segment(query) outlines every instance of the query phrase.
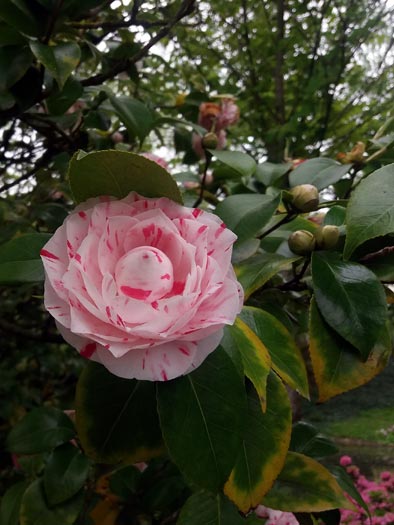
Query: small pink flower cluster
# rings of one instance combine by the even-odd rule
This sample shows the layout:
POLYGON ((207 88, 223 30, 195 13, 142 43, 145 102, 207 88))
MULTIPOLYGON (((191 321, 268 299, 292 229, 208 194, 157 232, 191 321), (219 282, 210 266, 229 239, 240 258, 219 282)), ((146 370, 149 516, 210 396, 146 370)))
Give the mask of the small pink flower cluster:
POLYGON ((374 481, 368 480, 365 476, 360 473, 360 469, 355 465, 349 456, 343 456, 340 460, 340 464, 345 468, 348 474, 352 477, 356 487, 364 501, 368 505, 372 518, 370 521, 366 511, 357 505, 359 511, 341 510, 341 525, 360 525, 364 524, 379 525, 394 525, 394 474, 387 471, 381 472, 379 481, 374 481))
MULTIPOLYGON (((198 124, 204 128, 209 132, 213 132, 217 135, 218 143, 216 149, 223 149, 226 144, 226 133, 225 129, 234 124, 238 121, 240 115, 238 106, 235 103, 232 97, 222 98, 221 104, 219 104, 208 102, 201 104, 199 110, 198 124)), ((193 134, 192 141, 193 149, 200 158, 205 158, 205 153, 202 144, 202 137, 196 134, 193 134)))
POLYGON ((292 513, 278 510, 271 509, 262 505, 260 505, 255 509, 255 513, 258 517, 266 520, 264 525, 299 525, 299 523, 295 517, 292 513))

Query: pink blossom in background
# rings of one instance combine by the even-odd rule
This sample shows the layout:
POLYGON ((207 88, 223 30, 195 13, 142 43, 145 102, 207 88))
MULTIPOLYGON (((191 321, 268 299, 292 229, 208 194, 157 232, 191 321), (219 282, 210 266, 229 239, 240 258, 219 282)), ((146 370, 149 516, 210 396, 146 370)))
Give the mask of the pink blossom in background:
POLYGON ((255 513, 257 516, 266 520, 264 525, 299 525, 298 521, 292 513, 271 509, 262 505, 260 505, 255 509, 255 513))
POLYGON ((145 152, 147 153, 143 153, 142 156, 154 162, 155 162, 161 166, 165 169, 168 170, 169 168, 168 164, 163 158, 156 155, 150 152, 145 152))
POLYGON ((218 116, 216 125, 218 129, 223 129, 235 124, 239 120, 240 114, 239 108, 235 103, 233 98, 229 97, 230 98, 224 98, 221 103, 221 110, 218 116))
POLYGON ((199 110, 198 124, 203 127, 208 131, 216 131, 216 124, 221 111, 221 108, 219 104, 208 102, 200 104, 199 110))
POLYGON ((44 305, 55 319, 59 330, 67 342, 76 348, 82 356, 101 363, 111 372, 119 377, 163 381, 189 373, 201 364, 220 342, 224 325, 233 323, 242 306, 243 292, 231 265, 232 246, 237 237, 215 215, 198 209, 186 208, 165 198, 148 199, 133 192, 120 201, 107 197, 91 199, 79 205, 42 249, 41 253, 46 275, 44 305))

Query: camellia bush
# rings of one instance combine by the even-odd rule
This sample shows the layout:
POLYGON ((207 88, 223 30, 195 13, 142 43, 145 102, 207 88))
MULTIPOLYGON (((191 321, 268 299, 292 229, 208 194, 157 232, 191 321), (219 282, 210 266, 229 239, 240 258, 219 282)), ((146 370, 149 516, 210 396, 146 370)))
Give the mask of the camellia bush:
POLYGON ((149 95, 149 79, 160 57, 149 54, 152 47, 193 11, 193 1, 178 2, 161 10, 149 2, 135 2, 126 17, 120 8, 102 11, 103 1, 59 2, 55 11, 51 0, 0 4, 0 70, 7 73, 0 86, 0 114, 3 137, 0 153, 5 163, 0 234, 1 333, 5 335, 1 372, 1 422, 6 434, 2 460, 0 521, 2 525, 90 525, 232 525, 269 523, 276 510, 294 514, 298 523, 340 523, 340 509, 367 508, 344 469, 326 466, 324 458, 337 450, 316 428, 297 420, 298 397, 320 403, 369 381, 385 368, 392 352, 392 284, 394 280, 394 171, 390 120, 365 144, 360 142, 333 158, 290 159, 278 164, 252 158, 232 142, 232 131, 242 119, 234 96, 194 92, 177 98, 170 107, 149 95), (158 145, 167 145, 164 160, 154 155, 158 145), (137 39, 130 29, 143 27, 144 38, 137 39))

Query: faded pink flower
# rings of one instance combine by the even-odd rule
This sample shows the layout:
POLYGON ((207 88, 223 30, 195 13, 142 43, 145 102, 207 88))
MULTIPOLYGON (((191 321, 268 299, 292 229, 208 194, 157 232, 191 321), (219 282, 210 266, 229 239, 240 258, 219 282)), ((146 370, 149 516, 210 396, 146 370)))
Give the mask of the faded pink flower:
POLYGON ((220 342, 224 325, 233 323, 242 306, 243 293, 231 265, 232 246, 237 238, 214 214, 197 209, 186 208, 166 198, 148 199, 133 192, 120 201, 107 197, 91 199, 79 205, 43 248, 41 254, 46 274, 45 287, 45 306, 54 318, 63 337, 85 357, 101 363, 111 372, 119 377, 164 381, 189 373, 201 364, 220 342))
POLYGON ((293 513, 276 510, 260 505, 255 509, 255 513, 258 517, 266 519, 265 525, 299 525, 298 521, 295 517, 293 513))
POLYGON ((239 120, 240 114, 239 107, 235 103, 233 98, 229 97, 222 100, 221 105, 221 110, 217 118, 217 122, 216 124, 218 129, 223 129, 228 127, 234 124, 239 120))
POLYGON ((143 153, 142 156, 154 162, 155 162, 165 169, 168 170, 168 163, 161 157, 150 152, 145 152, 147 153, 143 153))
POLYGON ((341 457, 339 462, 342 467, 344 467, 348 466, 352 464, 352 458, 349 456, 345 455, 341 457))

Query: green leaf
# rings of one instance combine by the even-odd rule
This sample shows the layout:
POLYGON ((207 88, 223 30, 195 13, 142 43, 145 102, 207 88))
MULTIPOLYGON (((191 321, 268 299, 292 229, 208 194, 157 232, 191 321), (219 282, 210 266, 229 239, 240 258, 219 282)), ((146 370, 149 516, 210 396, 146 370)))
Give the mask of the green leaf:
POLYGON ((224 200, 216 207, 215 212, 238 237, 238 242, 254 237, 268 222, 275 212, 279 204, 280 196, 274 196, 255 194, 241 194, 237 195, 231 195, 224 200))
POLYGON ((122 96, 116 96, 109 93, 108 97, 112 105, 120 119, 125 125, 131 137, 131 138, 137 136, 140 140, 142 142, 152 129, 154 125, 154 119, 153 112, 144 104, 138 100, 130 97, 122 96))
POLYGON ((0 93, 4 93, 17 82, 22 78, 30 66, 33 58, 32 54, 27 46, 5 46, 0 48, 0 93))
POLYGON ((60 505, 49 507, 45 497, 42 480, 38 479, 31 484, 24 494, 22 501, 20 513, 20 525, 51 525, 57 524, 68 525, 72 525, 75 521, 83 506, 84 498, 83 492, 78 493, 77 495, 60 505))
POLYGON ((363 261, 363 264, 377 276, 380 281, 390 282, 394 282, 394 253, 389 253, 386 255, 382 254, 382 255, 375 258, 369 260, 363 261))
POLYGON ((2 0, 0 3, 0 19, 6 22, 11 26, 16 28, 19 31, 28 35, 39 36, 44 29, 46 20, 44 19, 40 19, 33 14, 33 10, 28 7, 25 0, 2 0))
POLYGON ((23 282, 37 282, 44 280, 44 272, 42 263, 39 252, 52 235, 46 234, 27 234, 15 238, 0 246, 0 283, 5 284, 9 284, 23 282))
POLYGON ((276 164, 269 162, 265 162, 259 165, 258 163, 255 174, 255 178, 266 186, 273 186, 280 181, 284 176, 291 168, 291 163, 281 164, 276 164))
POLYGON ((186 502, 177 521, 177 525, 242 525, 244 521, 239 514, 237 508, 226 498, 219 494, 215 495, 202 491, 192 495, 186 502))
POLYGON ((347 209, 347 236, 344 251, 345 260, 349 258, 356 248, 368 240, 394 232, 394 164, 390 164, 374 172, 361 182, 352 194, 347 209))
POLYGON ((109 485, 111 492, 112 492, 126 502, 130 497, 130 496, 136 492, 141 478, 141 473, 136 466, 127 466, 116 470, 109 478, 109 485))
POLYGON ((303 421, 299 421, 293 426, 290 447, 292 451, 298 452, 317 459, 323 458, 330 455, 338 453, 338 449, 333 442, 323 435, 312 425, 303 421))
POLYGON ((235 503, 242 512, 246 513, 249 509, 258 505, 263 497, 270 489, 283 467, 290 442, 291 430, 292 412, 287 391, 278 377, 273 373, 268 377, 267 394, 267 408, 265 413, 262 412, 260 401, 252 387, 248 393, 248 406, 245 429, 241 446, 233 469, 224 489, 225 494, 235 503))
POLYGON ((326 401, 332 397, 367 383, 384 369, 391 355, 391 339, 387 328, 383 327, 379 338, 366 361, 362 359, 359 353, 352 346, 329 327, 324 321, 316 305, 316 300, 312 300, 310 308, 310 342, 309 349, 313 371, 319 395, 318 402, 326 401))
POLYGON ((78 98, 82 96, 83 92, 83 88, 80 82, 71 77, 69 77, 64 86, 62 90, 59 90, 46 99, 46 101, 49 111, 53 115, 63 115, 78 98))
POLYGON ((43 44, 37 41, 30 41, 30 48, 37 59, 47 70, 53 77, 56 80, 60 90, 62 90, 67 80, 79 64, 81 53, 80 47, 74 42, 66 42, 51 46, 43 44))
POLYGON ((235 266, 235 273, 244 290, 245 296, 245 300, 249 298, 250 295, 260 288, 270 279, 279 272, 289 267, 294 262, 298 261, 301 257, 286 257, 273 253, 265 253, 263 254, 258 254, 243 262, 235 266))
POLYGON ((327 213, 324 218, 323 224, 326 225, 330 225, 341 226, 345 223, 346 217, 346 209, 345 207, 336 205, 336 206, 331 207, 327 213))
POLYGON ((145 461, 159 455, 163 452, 163 447, 156 406, 155 387, 154 382, 123 379, 110 373, 101 365, 90 361, 83 371, 77 384, 76 401, 76 424, 79 438, 86 454, 97 462, 108 463, 145 461))
POLYGON ((316 300, 319 309, 327 323, 345 339, 359 350, 364 360, 368 357, 369 353, 374 346, 387 320, 387 311, 386 300, 383 288, 376 276, 369 270, 360 264, 342 261, 337 253, 331 252, 315 252, 312 257, 312 277, 316 300))
POLYGON ((354 500, 366 511, 367 515, 371 518, 371 516, 368 504, 365 502, 355 486, 353 480, 341 466, 334 466, 330 467, 330 471, 334 476, 342 489, 345 492, 354 500))
POLYGON ((279 475, 272 489, 263 499, 262 503, 268 507, 284 511, 295 512, 319 512, 336 508, 353 509, 354 507, 345 496, 342 490, 335 479, 326 468, 313 459, 301 454, 293 452, 289 452, 283 469, 279 475))
POLYGON ((285 383, 305 397, 309 399, 309 389, 307 373, 305 363, 300 350, 295 343, 294 339, 284 325, 275 317, 269 313, 259 308, 249 307, 244 307, 239 317, 256 333, 258 337, 264 344, 268 350, 272 360, 272 368, 282 379, 285 383))
POLYGON ((48 504, 52 507, 69 499, 75 495, 83 486, 87 478, 90 466, 90 462, 86 456, 84 456, 76 446, 68 443, 56 448, 50 455, 45 466, 43 481, 48 504))
POLYGON ((8 450, 16 454, 33 454, 48 451, 74 438, 75 434, 74 427, 69 417, 61 410, 51 407, 34 409, 15 425, 8 436, 6 443, 8 450))
POLYGON ((351 164, 347 164, 343 165, 331 159, 323 157, 311 159, 304 162, 291 172, 289 178, 290 186, 292 187, 303 184, 313 184, 319 191, 337 182, 348 172, 351 167, 351 164))
POLYGON ((219 161, 228 166, 233 170, 239 173, 240 175, 248 177, 254 173, 256 169, 256 163, 252 157, 245 153, 233 151, 213 150, 209 150, 211 154, 215 156, 219 161))
POLYGON ((239 318, 237 318, 234 325, 227 328, 230 338, 224 338, 221 343, 227 352, 226 344, 230 344, 236 348, 241 357, 243 365, 244 373, 253 384, 258 394, 264 412, 266 408, 266 388, 268 375, 270 371, 271 359, 266 347, 253 331, 239 318))
POLYGON ((22 481, 11 486, 5 493, 2 497, 1 501, 0 510, 0 525, 19 525, 19 516, 20 508, 23 496, 30 483, 26 481, 22 481))
POLYGON ((204 362, 199 368, 186 376, 171 381, 158 383, 158 406, 163 436, 170 455, 186 478, 201 487, 216 492, 222 488, 234 464, 234 459, 240 445, 246 407, 246 395, 243 382, 231 360, 220 346, 204 362))
POLYGON ((81 202, 91 197, 96 197, 104 195, 110 195, 120 199, 126 197, 132 190, 146 197, 166 197, 182 204, 182 198, 176 182, 167 171, 155 162, 151 161, 140 155, 112 150, 81 154, 75 154, 70 163, 68 175, 72 192, 77 202, 81 202))

